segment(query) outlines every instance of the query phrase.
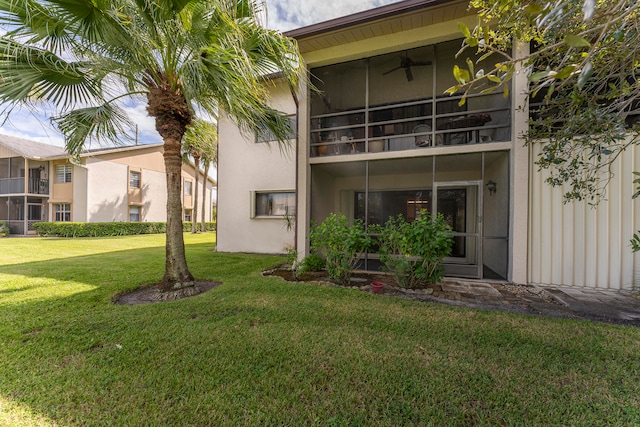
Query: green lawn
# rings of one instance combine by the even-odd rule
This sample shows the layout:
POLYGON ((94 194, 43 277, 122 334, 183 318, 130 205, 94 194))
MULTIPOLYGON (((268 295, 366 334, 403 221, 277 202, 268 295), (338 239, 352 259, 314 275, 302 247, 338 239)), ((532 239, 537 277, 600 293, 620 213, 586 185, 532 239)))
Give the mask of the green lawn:
POLYGON ((164 236, 68 239, 0 239, 0 426, 97 426, 314 425, 328 426, 409 425, 640 425, 640 332, 638 328, 466 309, 379 296, 336 287, 286 283, 275 277, 262 278, 259 271, 282 261, 279 257, 214 253, 214 234, 185 235, 189 265, 198 280, 220 280, 223 285, 196 297, 168 303, 134 306, 113 305, 110 301, 115 294, 160 280, 164 263, 164 236))

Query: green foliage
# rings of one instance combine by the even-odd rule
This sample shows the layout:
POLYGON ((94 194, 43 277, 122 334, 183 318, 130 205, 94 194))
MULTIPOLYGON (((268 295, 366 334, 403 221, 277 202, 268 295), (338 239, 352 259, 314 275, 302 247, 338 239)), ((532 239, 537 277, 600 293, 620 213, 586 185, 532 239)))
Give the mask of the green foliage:
MULTIPOLYGON (((69 222, 38 222, 33 225, 39 236, 78 237, 92 237, 115 236, 146 234, 161 234, 166 232, 166 223, 162 222, 103 222, 91 223, 69 222)), ((191 231, 191 222, 183 222, 183 230, 186 232, 191 231)), ((207 223, 207 231, 215 231, 216 223, 207 223)), ((201 228, 200 223, 197 228, 201 228)))
POLYGON ((450 253, 453 240, 450 229, 446 224, 444 218, 440 213, 435 219, 427 211, 422 211, 420 216, 414 222, 407 222, 402 215, 389 219, 383 226, 372 226, 372 231, 378 235, 380 258, 386 269, 392 273, 400 286, 408 288, 418 288, 430 283, 438 282, 444 276, 440 264, 443 258, 450 253))
POLYGON ((341 213, 332 213, 319 225, 312 223, 310 233, 310 249, 320 253, 326 261, 326 268, 329 277, 342 284, 349 284, 352 270, 356 267, 363 252, 368 249, 371 243, 371 239, 365 230, 364 223, 356 218, 351 226, 346 217, 341 213))
POLYGON ((305 257, 301 261, 298 266, 298 272, 300 273, 322 271, 325 267, 325 261, 320 255, 316 254, 310 254, 305 257))
MULTIPOLYGON (((203 231, 216 231, 217 223, 215 222, 206 222, 205 225, 205 230, 203 231)), ((183 222, 183 231, 186 232, 192 231, 192 223, 190 222, 183 222)), ((196 228, 198 232, 202 232, 202 223, 197 223, 196 228)))
POLYGON ((508 91, 510 82, 519 68, 529 78, 528 98, 540 105, 532 116, 528 130, 523 136, 528 143, 540 143, 544 145, 537 162, 540 168, 551 171, 547 182, 554 186, 563 186, 565 201, 585 200, 595 205, 603 198, 611 175, 611 165, 627 147, 640 142, 640 127, 637 112, 640 101, 640 81, 638 77, 640 50, 640 3, 623 1, 579 1, 533 2, 526 0, 473 0, 470 5, 478 11, 478 23, 472 30, 461 23, 458 27, 465 38, 458 56, 469 50, 476 51, 481 60, 492 58, 493 69, 473 71, 473 64, 469 64, 469 70, 452 69, 458 84, 446 91, 451 94, 461 91, 466 95, 475 92, 508 91), (518 47, 512 44, 514 39, 534 47, 529 54, 516 55, 518 47))
POLYGON ((10 231, 7 223, 5 222, 7 221, 0 221, 0 236, 4 236, 10 233, 10 231))

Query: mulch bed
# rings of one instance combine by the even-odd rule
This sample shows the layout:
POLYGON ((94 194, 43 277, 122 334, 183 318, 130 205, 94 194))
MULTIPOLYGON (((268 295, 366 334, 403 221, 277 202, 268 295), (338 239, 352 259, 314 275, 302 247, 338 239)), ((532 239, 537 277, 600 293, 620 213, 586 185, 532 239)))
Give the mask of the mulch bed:
POLYGON ((219 282, 205 281, 207 282, 195 282, 195 285, 175 291, 163 292, 159 290, 158 285, 153 285, 139 288, 129 292, 116 295, 113 299, 113 303, 123 305, 130 305, 147 304, 168 301, 172 301, 201 294, 222 284, 219 282))

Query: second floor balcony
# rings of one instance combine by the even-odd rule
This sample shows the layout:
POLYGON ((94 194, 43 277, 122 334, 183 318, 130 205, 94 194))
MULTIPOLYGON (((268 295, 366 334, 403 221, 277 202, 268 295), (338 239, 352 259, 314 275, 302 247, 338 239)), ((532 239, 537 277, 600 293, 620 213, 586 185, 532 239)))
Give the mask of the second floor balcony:
MULTIPOLYGON (((16 178, 6 178, 0 179, 0 194, 25 194, 25 181, 24 177, 18 177, 16 178)), ((49 194, 49 179, 31 178, 28 181, 28 194, 39 194, 44 195, 49 194)))

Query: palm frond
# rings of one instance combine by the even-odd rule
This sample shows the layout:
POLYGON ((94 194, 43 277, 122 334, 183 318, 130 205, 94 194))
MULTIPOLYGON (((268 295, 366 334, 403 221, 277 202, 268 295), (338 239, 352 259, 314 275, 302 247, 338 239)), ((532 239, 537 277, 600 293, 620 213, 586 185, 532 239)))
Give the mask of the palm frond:
POLYGON ((52 121, 65 136, 65 147, 68 153, 74 156, 78 156, 84 146, 85 142, 91 134, 96 136, 99 141, 119 141, 126 136, 126 129, 131 129, 133 125, 128 118, 126 112, 112 103, 105 103, 98 106, 77 109, 69 112, 59 117, 53 118, 52 121))
POLYGON ((70 62, 49 51, 23 44, 5 37, 0 37, 0 102, 22 102, 32 100, 44 100, 55 104, 71 106, 90 102, 100 94, 100 80, 87 71, 91 67, 85 62, 70 62))

